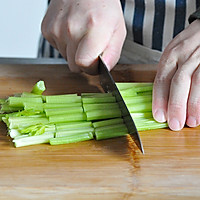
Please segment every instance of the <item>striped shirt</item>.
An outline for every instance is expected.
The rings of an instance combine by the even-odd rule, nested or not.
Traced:
[[[120,61],[126,63],[140,62],[144,63],[148,62],[158,62],[162,52],[170,41],[188,25],[188,21],[189,15],[196,11],[196,10],[200,5],[200,0],[121,0],[121,3],[123,11],[127,29],[127,37],[123,49]],[[43,39],[41,39],[39,53],[39,57],[61,57],[61,55]]]

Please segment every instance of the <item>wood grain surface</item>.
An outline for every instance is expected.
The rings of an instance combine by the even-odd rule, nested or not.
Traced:
[[[73,144],[55,146],[51,146],[47,144],[16,148],[12,144],[6,134],[6,128],[3,123],[0,123],[0,199],[13,199],[17,200],[32,199],[36,200],[47,199],[71,199],[118,199],[123,200],[136,199],[140,200],[200,199],[200,128],[189,128],[185,127],[182,131],[174,132],[166,129],[139,132],[144,146],[145,154],[143,155],[128,138],[124,137],[101,141],[90,141]],[[47,88],[46,94],[54,94],[90,92],[102,91],[98,83],[98,77],[94,77],[70,73],[65,65],[0,65],[0,98],[4,98],[15,93],[19,93],[23,91],[29,91],[35,82],[41,79],[45,81]],[[155,66],[138,66],[117,66],[112,72],[116,81],[153,81],[155,74]]]

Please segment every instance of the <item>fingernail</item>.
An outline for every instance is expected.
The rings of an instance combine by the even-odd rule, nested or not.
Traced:
[[[196,127],[197,126],[197,122],[195,117],[191,116],[189,116],[187,120],[187,122],[188,126],[192,127]]]
[[[165,122],[166,120],[166,118],[163,110],[161,109],[157,109],[155,113],[154,114],[155,121],[156,120],[159,122]]]
[[[169,120],[169,124],[168,122],[170,129],[171,129],[175,131],[177,131],[181,129],[181,125],[179,121],[175,118],[171,118],[173,119]]]

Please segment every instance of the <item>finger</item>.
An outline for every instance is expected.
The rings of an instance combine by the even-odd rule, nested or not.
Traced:
[[[176,53],[172,51],[170,55],[167,55],[166,52],[164,52],[158,65],[157,73],[154,81],[153,88],[153,93],[152,110],[153,116],[156,121],[161,122],[165,122],[167,119],[167,111],[169,92],[170,86],[172,78],[174,75],[177,69],[177,53]],[[165,58],[167,57],[168,59]]]
[[[198,67],[194,73],[192,77],[192,83],[189,96],[188,105],[187,119],[186,124],[191,127],[195,127],[199,125],[200,125],[200,68],[198,65]]]
[[[186,114],[188,97],[190,89],[192,75],[195,70],[199,64],[200,63],[199,54],[200,52],[200,48],[197,48],[189,58],[177,71],[174,76],[172,80],[168,105],[168,121],[169,127],[173,130],[180,130],[184,127],[186,119]]]
[[[91,69],[91,71],[95,70],[91,68],[96,68],[98,63],[98,57],[104,50],[108,44],[110,40],[113,33],[113,31],[111,28],[107,27],[104,24],[104,29],[98,29],[100,28],[98,27],[102,25],[100,23],[99,26],[95,26],[90,29],[85,36],[81,39],[76,52],[75,59],[76,64],[82,67],[82,70],[84,70],[84,68],[89,68],[87,69],[88,73]]]
[[[79,67],[75,62],[75,55],[77,47],[77,44],[73,42],[68,42],[67,49],[66,48],[67,58],[68,64],[70,71],[77,73],[81,72],[80,68]]]
[[[102,58],[107,65],[109,70],[111,70],[117,63],[120,57],[121,52],[126,35],[126,29],[124,25],[125,24],[121,24],[121,25],[114,33],[109,42],[109,43],[104,51],[102,55]]]

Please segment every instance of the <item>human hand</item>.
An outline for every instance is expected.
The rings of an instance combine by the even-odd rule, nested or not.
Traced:
[[[152,109],[154,118],[159,122],[167,121],[169,126],[173,130],[180,130],[184,127],[185,123],[190,127],[195,127],[200,125],[200,58],[200,20],[196,20],[173,39],[166,48],[162,55],[159,63],[157,72],[154,83],[153,96],[153,102]]]
[[[88,73],[93,74],[97,72],[98,57],[101,53],[104,61],[108,66],[110,71],[113,68],[119,59],[121,51],[126,35],[126,30],[120,0],[111,0],[107,1],[103,0],[51,0],[50,4],[42,23],[42,32],[44,36],[50,43],[53,47],[57,49],[68,62],[69,68],[74,72],[84,71]]]

